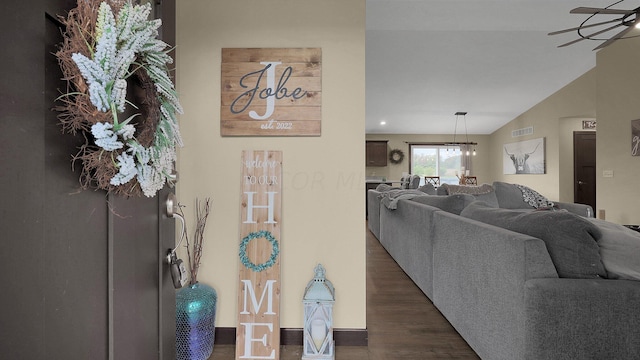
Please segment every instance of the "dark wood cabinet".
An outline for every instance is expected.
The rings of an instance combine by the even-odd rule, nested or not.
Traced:
[[[387,166],[387,140],[372,140],[370,141],[366,141],[366,166],[376,166],[380,167]]]

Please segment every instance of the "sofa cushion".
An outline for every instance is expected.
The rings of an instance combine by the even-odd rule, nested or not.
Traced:
[[[397,204],[399,200],[407,199],[411,199],[420,196],[424,196],[423,192],[416,189],[393,189],[383,192],[381,192],[379,196],[381,204],[387,208],[391,210],[395,210],[397,208]]]
[[[550,256],[556,268],[559,277],[570,278],[606,278],[607,274],[600,255],[599,248],[596,240],[602,236],[600,230],[591,222],[584,218],[564,210],[536,210],[528,211],[490,208],[487,204],[476,201],[468,206],[461,212],[461,216],[538,238],[544,241]]]
[[[397,190],[401,188],[397,187],[394,187],[390,185],[383,183],[382,183],[378,185],[375,190],[379,192],[383,192],[393,190]]]
[[[476,200],[482,201],[493,207],[498,207],[498,201],[494,190],[492,186],[488,184],[483,184],[478,186],[460,185],[444,184],[440,187],[444,189],[445,194],[451,195],[454,194],[469,194],[474,196]]]
[[[549,207],[553,206],[553,203],[549,201],[541,195],[530,188],[520,185],[497,181],[493,183],[499,207],[506,209],[528,209],[540,207]],[[530,199],[535,199],[533,204],[529,202]],[[523,192],[522,187],[526,190],[526,194]]]
[[[432,206],[440,209],[454,214],[459,215],[463,209],[474,201],[476,200],[473,196],[466,194],[455,194],[453,195],[447,195],[443,196],[437,195],[430,195],[418,196],[411,199],[413,201]]]
[[[609,278],[636,280],[640,280],[640,233],[627,228],[621,225],[594,218],[587,219],[593,223],[600,229],[602,236],[597,239],[603,263]]]
[[[419,190],[429,195],[436,195],[436,190],[433,184],[428,183],[418,188],[418,190]]]

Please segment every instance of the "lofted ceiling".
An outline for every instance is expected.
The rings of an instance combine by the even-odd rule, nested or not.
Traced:
[[[452,134],[454,129],[456,112],[465,110],[468,134],[490,134],[595,66],[596,51],[591,50],[602,42],[585,40],[562,49],[556,46],[578,38],[575,32],[548,37],[549,32],[579,26],[588,16],[568,13],[571,9],[582,6],[603,7],[611,5],[613,0],[366,0],[366,134],[387,133]],[[624,0],[613,8],[634,9],[639,5],[637,0]]]

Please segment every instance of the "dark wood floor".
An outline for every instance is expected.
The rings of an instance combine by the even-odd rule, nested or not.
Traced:
[[[367,229],[367,325],[369,336],[369,346],[336,346],[336,360],[415,360],[438,359],[480,359],[433,305],[430,301],[404,273],[372,234]],[[211,359],[220,360],[235,360],[235,345],[215,345]],[[302,355],[302,346],[282,346],[280,356],[281,360],[299,360]]]

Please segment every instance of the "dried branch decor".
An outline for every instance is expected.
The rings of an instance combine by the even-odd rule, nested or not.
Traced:
[[[193,285],[197,283],[197,278],[199,267],[200,267],[204,241],[204,235],[206,224],[210,211],[210,198],[205,198],[204,203],[203,203],[196,198],[195,202],[196,220],[196,225],[194,234],[193,245],[191,245],[187,234],[185,233],[186,248],[189,262],[190,272],[190,285]],[[180,207],[181,214],[184,218],[184,213],[182,213],[182,208]]]
[[[74,134],[79,131],[84,134],[86,141],[74,158],[82,161],[80,181],[83,188],[98,188],[120,195],[153,197],[167,181],[171,182],[177,146],[182,146],[176,115],[182,112],[173,84],[169,76],[167,64],[172,63],[167,44],[157,38],[161,20],[148,20],[152,5],[132,5],[131,1],[115,0],[79,0],[76,8],[70,11],[66,19],[61,19],[65,27],[64,40],[56,55],[68,86],[67,93],[60,97],[61,105],[56,107],[64,131]],[[127,91],[136,86],[140,89],[138,106],[127,100]],[[138,111],[123,120],[127,103]]]

